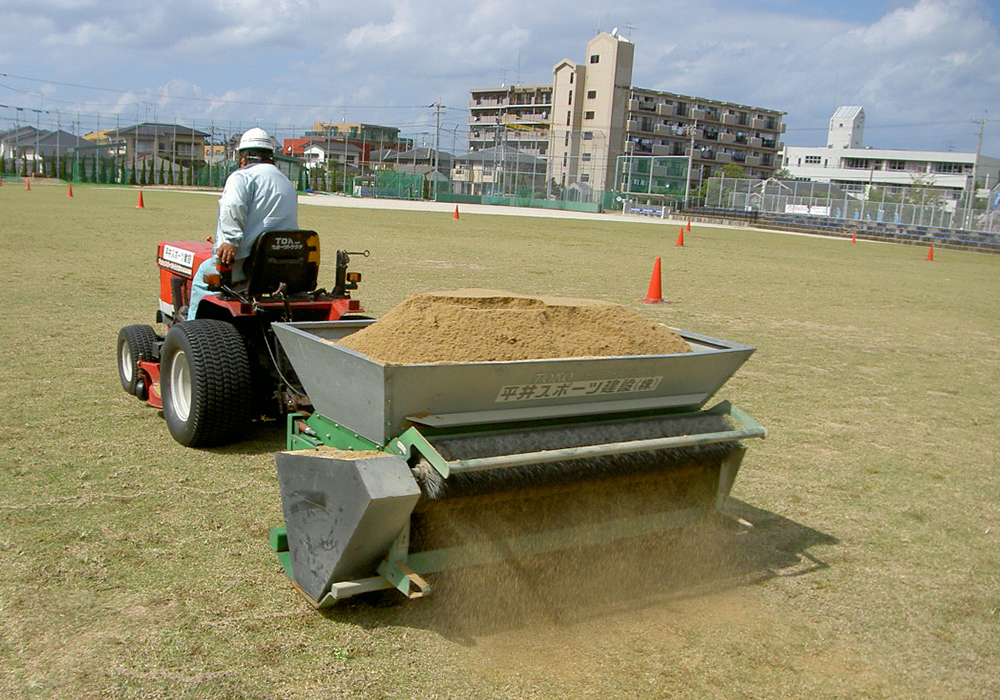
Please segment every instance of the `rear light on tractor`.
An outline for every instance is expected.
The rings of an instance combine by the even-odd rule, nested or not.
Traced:
[[[346,282],[356,284],[361,281],[361,272],[348,272],[346,276]]]

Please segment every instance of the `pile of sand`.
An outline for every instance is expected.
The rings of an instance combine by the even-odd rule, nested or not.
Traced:
[[[576,357],[601,357],[681,353],[691,351],[688,343],[671,330],[619,305],[604,301],[551,297],[534,297],[510,292],[478,289],[461,289],[453,291],[416,294],[409,297],[373,324],[341,340],[340,344],[385,364],[452,363],[525,360]]]

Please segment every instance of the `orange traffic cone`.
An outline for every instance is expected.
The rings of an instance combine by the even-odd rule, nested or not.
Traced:
[[[69,197],[73,197],[72,183],[68,183],[68,191],[67,196]]]
[[[460,219],[458,205],[456,205],[453,216],[453,219],[457,220]]]
[[[684,228],[685,227],[681,226],[679,232],[676,244],[677,247],[684,247]]]
[[[686,232],[688,232],[689,233],[691,229],[690,228],[690,219],[687,220],[686,228]]]
[[[934,257],[934,247],[933,242],[930,246],[926,259],[929,261],[933,261]]]
[[[644,303],[663,303],[666,301],[662,298],[661,283],[661,257],[656,257],[654,265],[654,269],[652,275],[646,298],[637,300]]]
[[[136,207],[137,209],[141,209],[145,208],[144,205],[143,196],[143,192],[140,190],[138,198],[138,202]]]
[[[25,189],[26,191],[30,191],[30,178],[26,176],[25,179]]]
[[[852,244],[855,243],[856,243],[857,237],[856,232],[852,232]]]

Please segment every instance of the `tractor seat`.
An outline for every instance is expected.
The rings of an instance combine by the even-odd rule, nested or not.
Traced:
[[[285,295],[315,291],[317,282],[320,261],[319,236],[315,231],[303,230],[269,231],[262,234],[254,241],[250,254],[244,261],[245,293],[251,297],[271,294],[277,291],[281,284],[285,283]]]

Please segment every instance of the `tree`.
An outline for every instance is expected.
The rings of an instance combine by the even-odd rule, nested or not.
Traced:
[[[744,168],[737,163],[730,162],[725,164],[722,168],[721,176],[726,178],[739,179],[746,179],[746,174]]]

